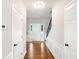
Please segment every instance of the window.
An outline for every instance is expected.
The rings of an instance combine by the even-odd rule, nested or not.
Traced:
[[[32,24],[31,26],[31,32],[32,30]]]
[[[41,25],[41,31],[43,31],[43,25]]]

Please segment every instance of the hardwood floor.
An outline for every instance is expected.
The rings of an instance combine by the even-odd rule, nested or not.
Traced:
[[[55,59],[46,46],[44,42],[27,42],[27,52],[24,58],[25,59]]]

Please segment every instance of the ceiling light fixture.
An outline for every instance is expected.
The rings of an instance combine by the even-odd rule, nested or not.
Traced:
[[[39,8],[44,8],[45,7],[45,3],[41,1],[38,1],[34,3],[34,8],[41,9]]]

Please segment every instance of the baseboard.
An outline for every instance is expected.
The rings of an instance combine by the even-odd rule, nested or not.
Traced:
[[[26,50],[23,54],[22,59],[24,59],[24,57],[27,52]]]
[[[3,59],[12,59],[12,52],[11,52]]]
[[[53,54],[52,53],[50,49],[47,44],[45,44],[48,50],[52,57],[54,57],[54,59],[55,59],[55,55]]]

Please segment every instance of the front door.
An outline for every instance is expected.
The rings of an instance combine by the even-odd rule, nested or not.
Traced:
[[[44,39],[44,32],[43,28],[44,30],[44,25],[40,24],[30,24],[29,29],[29,35],[30,39],[28,40],[37,41],[43,41]]]

